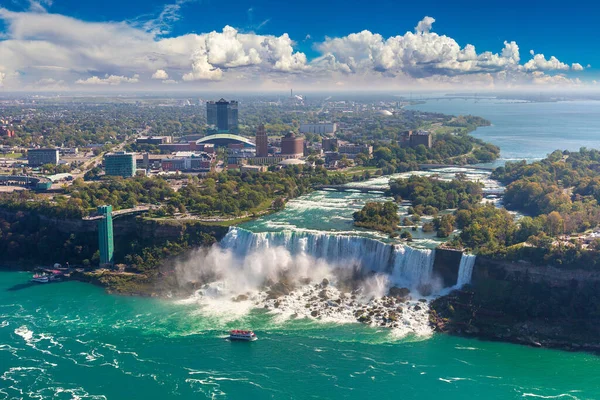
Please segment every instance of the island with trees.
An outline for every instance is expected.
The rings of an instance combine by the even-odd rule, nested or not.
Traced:
[[[354,213],[353,216],[355,226],[367,228],[389,233],[391,233],[396,230],[400,222],[400,219],[398,213],[398,206],[393,202],[387,201],[385,202],[368,202],[361,210]]]

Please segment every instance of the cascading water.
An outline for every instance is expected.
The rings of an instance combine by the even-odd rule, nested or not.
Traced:
[[[434,250],[418,249],[406,246],[391,245],[375,240],[363,237],[338,235],[326,233],[293,232],[289,231],[256,233],[237,227],[232,227],[221,243],[222,247],[233,251],[236,256],[245,257],[253,252],[276,247],[283,247],[293,255],[305,254],[314,258],[324,260],[335,265],[352,267],[357,265],[368,270],[390,275],[392,283],[410,287],[414,287],[429,282],[432,277]]]
[[[417,249],[406,246],[394,248],[394,264],[392,274],[392,278],[395,283],[405,283],[408,285],[417,285],[427,283],[431,281],[434,261],[434,250],[427,250]]]
[[[460,262],[458,274],[456,287],[461,287],[466,284],[470,284],[471,280],[473,269],[476,259],[476,255],[463,254]]]

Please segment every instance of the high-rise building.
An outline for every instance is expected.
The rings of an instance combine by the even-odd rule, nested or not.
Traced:
[[[59,149],[55,148],[46,148],[44,149],[28,149],[27,155],[28,161],[28,165],[31,167],[36,167],[41,166],[47,164],[58,165],[59,161]]]
[[[136,162],[134,153],[120,152],[110,153],[104,156],[104,166],[105,172],[107,176],[114,176],[131,177],[135,176],[136,170]]]
[[[112,265],[114,262],[114,238],[113,233],[112,210],[112,206],[108,205],[98,206],[98,212],[101,216],[98,223],[99,250],[100,254],[100,266]]]
[[[409,146],[414,148],[422,144],[423,145],[428,148],[431,148],[433,144],[433,137],[431,133],[426,131],[419,131],[415,132],[411,131],[406,131],[402,133],[401,131],[399,144],[402,146]]]
[[[207,102],[207,124],[210,125],[215,126],[219,132],[238,132],[238,102],[233,100],[228,102],[223,98],[216,102],[212,101]]]
[[[264,157],[268,156],[268,137],[265,128],[262,123],[258,128],[256,134],[256,138],[255,142],[256,146],[256,157]]]
[[[303,156],[304,150],[304,139],[301,137],[297,137],[294,133],[290,131],[285,137],[281,139],[281,155],[287,156],[298,157]]]
[[[336,151],[339,145],[338,140],[339,139],[333,138],[323,138],[322,141],[322,147],[323,151]]]

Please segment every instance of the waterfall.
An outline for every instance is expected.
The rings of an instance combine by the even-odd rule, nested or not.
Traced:
[[[395,255],[394,263],[392,273],[392,279],[396,284],[406,283],[410,285],[417,285],[426,283],[431,281],[434,261],[434,251],[417,249],[406,246],[396,247],[394,251]]]
[[[387,244],[380,241],[358,236],[349,236],[324,233],[292,232],[294,231],[256,233],[237,227],[231,227],[228,233],[220,243],[223,248],[229,249],[237,256],[242,258],[253,252],[274,247],[284,247],[293,255],[305,254],[314,258],[323,260],[334,265],[352,267],[357,265],[371,271],[388,274],[394,284],[411,287],[415,287],[431,280],[434,258],[434,250],[417,249],[408,246]]]
[[[476,257],[475,255],[463,254],[460,262],[458,274],[456,287],[461,287],[466,284],[470,284],[471,280],[473,269],[475,263]]]

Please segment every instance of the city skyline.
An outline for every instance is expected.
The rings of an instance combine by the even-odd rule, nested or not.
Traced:
[[[588,49],[594,44],[586,42],[596,10],[559,10],[550,3],[523,5],[512,1],[476,8],[466,0],[461,2],[464,14],[434,2],[426,5],[398,5],[382,1],[379,10],[366,10],[364,5],[344,6],[335,2],[304,4],[301,11],[294,5],[275,5],[268,2],[235,2],[230,4],[231,12],[221,13],[218,3],[184,0],[167,3],[153,1],[144,3],[130,2],[121,9],[107,5],[99,15],[87,5],[71,4],[69,0],[13,1],[0,10],[0,82],[2,91],[74,90],[81,91],[131,90],[282,90],[291,87],[303,90],[404,89],[414,90],[459,89],[497,90],[519,88],[595,88],[598,72],[594,65],[599,57]],[[558,20],[561,24],[560,36],[548,27]],[[510,12],[510,3],[519,10]]]

